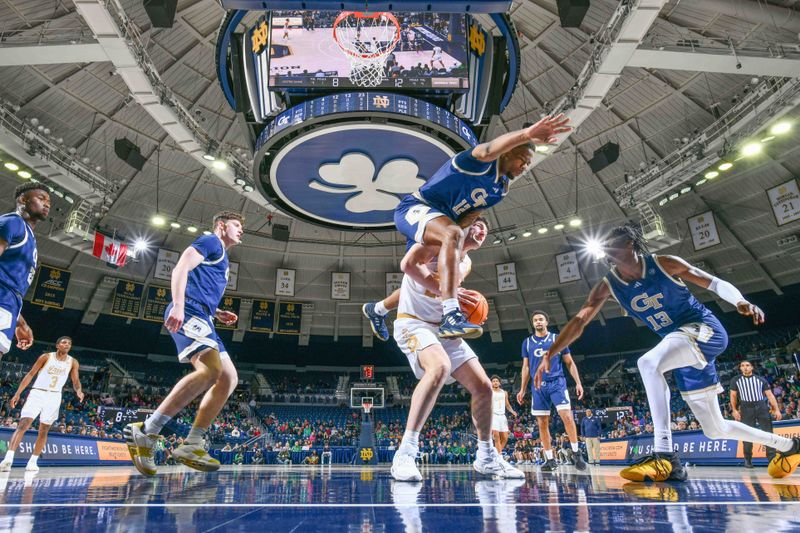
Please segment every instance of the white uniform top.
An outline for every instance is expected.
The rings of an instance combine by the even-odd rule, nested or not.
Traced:
[[[503,389],[499,391],[493,391],[492,398],[492,412],[494,416],[505,416],[506,408],[506,393]]]
[[[442,55],[442,48],[436,45],[433,49],[433,58],[436,59],[441,59]]]
[[[398,310],[398,318],[413,318],[427,322],[438,324],[441,320],[443,311],[441,298],[428,291],[419,283],[407,275],[404,275],[401,285],[400,300]],[[466,254],[459,264],[459,269],[462,279],[470,272],[472,263]],[[433,272],[437,272],[438,259],[435,259],[426,266]]]
[[[72,366],[73,358],[68,355],[65,361],[59,361],[56,356],[56,352],[48,353],[48,360],[38,374],[32,388],[54,392],[61,392],[69,376]]]

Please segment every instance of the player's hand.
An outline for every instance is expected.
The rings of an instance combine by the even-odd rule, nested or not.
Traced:
[[[775,420],[778,421],[782,420],[782,415],[780,411],[778,410],[773,411],[773,412]]]
[[[536,371],[533,377],[533,384],[536,389],[540,389],[543,381],[543,374],[545,371],[544,367],[545,359],[543,359]]]
[[[744,316],[751,316],[753,321],[753,325],[759,325],[763,324],[765,320],[765,316],[763,311],[757,306],[747,301],[743,300],[737,304],[737,312]]]
[[[457,296],[459,303],[463,302],[469,305],[467,307],[474,307],[478,304],[479,300],[471,293],[462,287],[458,287],[457,292]]]
[[[576,393],[579,400],[582,400],[584,395],[584,390],[581,383],[577,383],[576,386]]]
[[[11,399],[10,402],[10,406],[12,409],[15,408],[20,399],[18,395],[15,394]]]
[[[180,329],[183,324],[185,315],[182,307],[177,306],[173,304],[169,314],[164,324],[166,329],[172,333],[177,333]]]
[[[17,339],[17,347],[22,350],[26,350],[30,348],[33,344],[34,340],[33,334],[31,328],[26,324],[17,324],[15,331],[15,335]]]
[[[525,391],[526,390],[522,389],[517,393],[516,397],[518,404],[522,405],[524,401],[525,395]]]
[[[513,417],[516,418],[518,417],[518,413],[514,411],[511,411]]]
[[[568,126],[570,119],[562,113],[555,115],[550,115],[543,118],[536,123],[525,130],[525,136],[536,144],[551,144],[557,142],[557,134],[572,132],[572,128]]]
[[[230,325],[235,323],[238,319],[238,317],[235,313],[231,311],[217,309],[215,316],[221,322],[226,325]]]
[[[735,421],[741,421],[741,415],[740,411],[736,410],[735,409],[732,413],[733,416]]]
[[[85,396],[83,392],[81,391],[76,392],[76,394],[79,401],[80,402],[82,403],[84,399]]]

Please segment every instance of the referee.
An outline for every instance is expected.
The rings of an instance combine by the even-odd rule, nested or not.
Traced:
[[[739,365],[741,374],[733,378],[730,385],[730,401],[734,419],[755,428],[757,423],[761,431],[772,432],[772,423],[770,411],[774,414],[776,420],[781,420],[782,416],[775,397],[770,388],[769,384],[765,378],[753,374],[753,364],[748,361],[742,361]],[[752,461],[752,443],[743,441],[743,450],[746,468],[753,468]],[[770,462],[776,452],[774,448],[766,447],[767,458]]]

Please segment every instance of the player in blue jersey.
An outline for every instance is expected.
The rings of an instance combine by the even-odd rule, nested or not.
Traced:
[[[615,299],[627,313],[639,319],[663,339],[638,360],[638,368],[645,387],[654,427],[654,453],[622,471],[620,476],[633,481],[685,480],[687,475],[673,446],[670,428],[670,389],[663,374],[671,370],[678,389],[709,439],[730,439],[757,443],[779,450],[767,469],[771,476],[781,478],[790,475],[800,463],[800,437],[791,439],[759,430],[738,422],[724,419],[716,396],[722,391],[714,360],[728,345],[727,333],[712,312],[696,299],[688,289],[685,282],[707,289],[735,307],[741,315],[752,317],[753,323],[758,326],[764,322],[764,312],[745,299],[736,287],[691,265],[679,257],[650,255],[639,229],[627,224],[612,231],[603,246],[612,266],[609,272],[592,290],[580,311],[565,327],[547,353],[534,378],[535,387],[541,387],[543,373],[549,369],[550,353],[557,353],[579,338],[584,329],[610,297]]]
[[[215,215],[213,221],[213,233],[197,238],[182,254],[172,272],[171,282],[172,302],[165,311],[165,327],[171,334],[177,348],[179,362],[192,364],[195,370],[183,377],[153,413],[143,422],[128,424],[124,432],[128,447],[135,466],[142,474],[151,476],[157,474],[152,452],[164,426],[185,407],[204,393],[192,427],[183,445],[174,450],[173,457],[178,461],[197,470],[208,472],[217,470],[221,464],[206,452],[204,444],[208,427],[221,410],[238,383],[238,375],[229,355],[215,330],[214,317],[226,324],[233,324],[239,317],[234,313],[217,309],[226,287],[229,273],[228,249],[241,242],[244,219],[240,213],[224,211]]]
[[[394,220],[398,230],[410,241],[423,244],[423,250],[414,256],[406,255],[401,263],[401,270],[414,277],[415,265],[424,265],[437,255],[441,279],[428,278],[415,280],[443,299],[443,315],[438,334],[443,338],[474,338],[482,335],[482,327],[469,322],[460,310],[456,296],[458,283],[457,262],[465,236],[464,228],[468,228],[481,212],[499,203],[507,194],[511,181],[525,171],[531,162],[533,143],[540,144],[554,143],[557,135],[571,131],[568,125],[569,119],[560,114],[546,117],[529,127],[502,135],[492,141],[480,144],[474,148],[457,154],[443,165],[419,190],[403,198],[395,209]]]
[[[532,388],[531,414],[536,418],[546,462],[542,467],[542,471],[553,472],[557,467],[552,446],[552,441],[549,430],[551,409],[554,405],[564,424],[575,460],[575,465],[578,470],[585,470],[586,466],[578,447],[577,429],[572,413],[571,404],[563,369],[565,365],[576,384],[576,392],[580,400],[583,396],[583,390],[578,370],[567,346],[550,358],[550,370],[542,375],[542,388]],[[548,331],[549,316],[546,312],[538,310],[532,313],[531,318],[534,334],[523,341],[522,346],[523,367],[521,374],[521,386],[517,396],[518,403],[523,404],[530,376],[537,372],[543,356],[557,339],[558,335]]]
[[[18,349],[26,350],[33,345],[33,333],[21,314],[23,297],[32,283],[37,266],[38,256],[36,242],[33,231],[38,222],[47,218],[50,207],[50,196],[46,186],[36,181],[19,185],[15,190],[16,208],[14,212],[0,216],[0,358],[11,349],[12,337],[16,336]]]

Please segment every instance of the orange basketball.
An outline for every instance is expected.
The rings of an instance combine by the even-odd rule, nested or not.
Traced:
[[[474,324],[480,325],[484,324],[488,317],[488,303],[484,296],[477,291],[463,289],[459,295],[459,303],[462,311],[470,322]],[[469,300],[463,296],[469,297]]]

